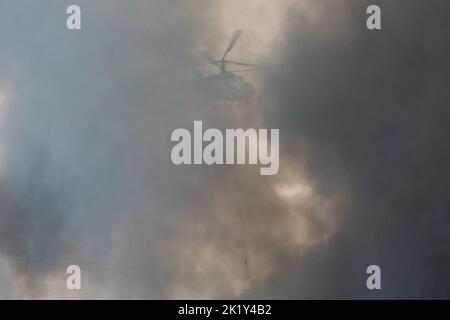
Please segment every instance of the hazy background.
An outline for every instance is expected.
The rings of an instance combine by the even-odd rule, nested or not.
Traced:
[[[354,0],[246,0],[125,1],[114,0],[76,1],[82,11],[82,31],[66,30],[66,8],[74,1],[6,1],[0,2],[0,298],[274,298],[450,298],[450,197],[449,24],[446,16],[450,5],[447,0],[358,1]],[[280,173],[275,176],[260,176],[258,166],[173,166],[170,160],[170,132],[179,127],[191,129],[195,120],[202,120],[206,128],[280,128]],[[197,93],[187,84],[196,66],[206,73],[215,72],[198,57],[202,49],[220,57],[234,30],[245,30],[229,58],[274,66],[245,76],[258,90],[250,105],[237,107],[236,103],[214,101]],[[66,267],[71,264],[81,265],[83,291],[65,290]],[[367,265],[376,264],[382,268],[382,291],[370,291],[365,287]],[[366,30],[367,5],[378,4],[382,7],[382,31]]]

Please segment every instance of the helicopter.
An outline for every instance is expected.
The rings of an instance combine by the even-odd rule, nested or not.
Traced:
[[[242,34],[242,29],[234,32],[229,44],[222,57],[218,60],[214,59],[208,52],[202,52],[203,57],[212,65],[216,66],[219,70],[218,73],[210,75],[203,75],[196,71],[196,88],[204,94],[212,98],[220,100],[225,100],[249,103],[251,98],[256,94],[256,89],[252,84],[244,80],[244,78],[236,73],[259,70],[263,67],[260,65],[229,60],[226,60],[227,54],[231,51]],[[228,65],[233,65],[247,68],[244,69],[229,70]]]

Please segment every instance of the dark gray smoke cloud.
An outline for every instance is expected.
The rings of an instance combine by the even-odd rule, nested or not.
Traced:
[[[449,139],[448,82],[446,1],[382,1],[383,31],[369,32],[365,27],[367,1],[318,1],[295,4],[285,13],[276,48],[263,48],[266,57],[271,49],[278,54],[279,66],[253,77],[264,83],[252,105],[241,108],[201,97],[182,84],[191,74],[196,50],[206,47],[217,53],[230,34],[220,26],[221,11],[209,2],[130,1],[82,1],[83,31],[69,33],[65,28],[65,9],[71,2],[9,2],[1,4],[0,84],[8,100],[1,128],[6,163],[1,175],[0,202],[0,249],[6,276],[12,275],[12,281],[0,281],[0,291],[5,297],[120,298],[306,298],[449,297],[448,275],[449,211]],[[279,128],[281,137],[280,175],[262,178],[255,167],[174,167],[170,161],[170,132],[179,127],[191,129],[194,120],[203,120],[206,128],[260,127]],[[65,291],[65,268],[69,264],[79,264],[83,271],[83,292]],[[371,263],[382,266],[382,292],[372,293],[365,288],[365,268]],[[258,47],[250,38],[244,38],[240,46]],[[309,6],[318,11],[317,15],[307,14]]]
[[[448,59],[450,30],[445,12],[449,9],[448,1],[375,1],[382,9],[382,31],[370,31],[365,28],[365,8],[374,1],[324,1],[325,10],[317,23],[312,23],[299,12],[293,12],[286,18],[283,66],[267,79],[267,89],[278,103],[279,108],[272,113],[277,119],[275,123],[283,129],[283,146],[288,149],[289,157],[307,159],[307,173],[324,193],[333,193],[342,188],[349,188],[350,205],[345,213],[345,219],[328,245],[309,252],[300,260],[284,258],[280,267],[291,280],[297,279],[298,289],[294,296],[309,298],[449,298],[450,231],[450,153],[449,64]],[[382,269],[382,291],[370,293],[365,286],[365,268],[371,264],[378,264]],[[307,141],[308,153],[304,147],[298,141]],[[338,14],[343,6],[346,15]]]

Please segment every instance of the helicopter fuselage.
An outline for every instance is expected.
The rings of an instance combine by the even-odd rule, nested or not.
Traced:
[[[206,95],[215,99],[237,101],[249,101],[250,98],[255,95],[256,91],[254,87],[239,75],[228,73],[221,73],[217,74],[204,76],[198,80],[198,89]]]

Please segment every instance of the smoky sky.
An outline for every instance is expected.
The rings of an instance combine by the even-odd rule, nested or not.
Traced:
[[[80,33],[67,33],[65,26],[65,10],[69,2],[49,1],[41,5],[30,1],[23,3],[2,3],[2,84],[6,88],[9,104],[4,116],[2,140],[7,164],[2,176],[2,250],[7,260],[15,264],[12,270],[17,279],[25,279],[25,287],[4,294],[31,297],[46,297],[42,282],[49,273],[64,274],[65,268],[75,253],[78,261],[91,260],[108,262],[114,249],[113,226],[118,217],[133,216],[137,212],[150,216],[162,216],[152,198],[165,191],[164,169],[170,168],[167,159],[169,140],[160,137],[170,137],[170,126],[162,124],[171,113],[169,108],[179,108],[182,100],[172,99],[168,81],[172,72],[189,58],[190,28],[196,23],[178,9],[162,2],[136,2],[130,6],[117,2],[81,3],[85,36]],[[146,244],[145,254],[151,255],[151,244]],[[152,225],[147,220],[146,232],[151,232]],[[37,283],[35,292],[27,283]],[[35,257],[31,262],[26,257]]]
[[[324,1],[325,10],[320,24],[311,24],[296,11],[287,18],[283,65],[268,77],[267,88],[278,103],[274,123],[284,129],[284,145],[291,158],[307,158],[307,172],[326,195],[347,186],[350,193],[350,204],[345,211],[345,219],[328,246],[312,250],[299,261],[283,260],[284,274],[297,274],[299,296],[335,298],[448,298],[450,293],[448,270],[449,262],[449,190],[450,136],[448,40],[449,28],[445,12],[449,7],[446,1],[376,1],[382,9],[383,25],[381,33],[357,27],[366,19],[361,13],[370,3],[366,1]],[[380,292],[369,292],[365,287],[363,270],[370,264],[377,264],[382,268],[383,288]],[[345,7],[348,14],[345,18],[337,14],[340,4]],[[300,137],[307,141],[308,153],[298,142]]]
[[[206,70],[197,54],[206,48],[216,55],[222,51],[232,31],[254,23],[258,31],[257,10],[250,10],[233,25],[225,25],[226,16],[239,1],[140,1],[78,1],[82,9],[82,31],[65,30],[65,10],[71,1],[6,1],[0,4],[0,91],[6,98],[1,101],[0,240],[0,294],[6,298],[416,298],[448,298],[450,293],[448,270],[450,239],[449,202],[450,164],[449,83],[447,1],[374,1],[382,8],[382,31],[368,31],[365,26],[367,1],[264,1],[278,16],[279,28],[270,35],[273,45],[261,47],[256,39],[264,39],[264,34],[246,30],[234,53],[251,60],[250,54],[271,67],[247,77],[257,84],[257,95],[249,105],[237,107],[234,103],[214,101],[195,92],[188,82],[195,69]],[[177,128],[193,129],[193,120],[202,120],[206,128],[280,128],[280,174],[263,178],[255,166],[174,166],[170,161],[170,133]],[[77,263],[83,270],[83,291],[65,291],[65,267]],[[382,267],[382,291],[368,291],[365,285],[366,269],[371,263]],[[249,0],[249,10],[262,5]]]

